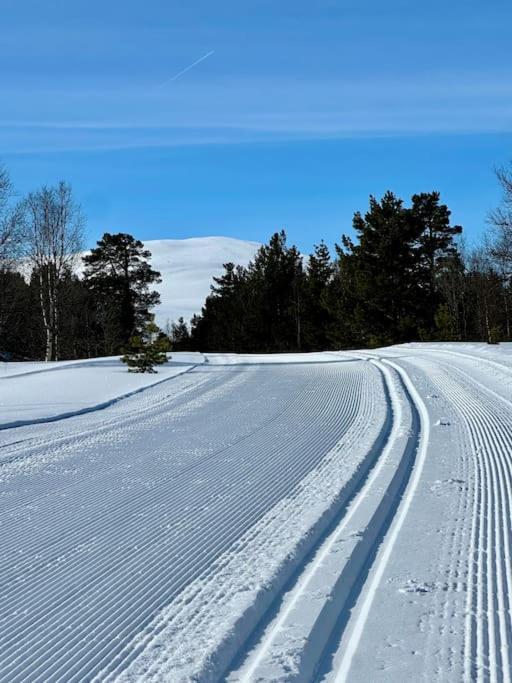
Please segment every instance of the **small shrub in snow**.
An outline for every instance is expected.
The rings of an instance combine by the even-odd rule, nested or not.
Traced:
[[[157,373],[155,366],[160,365],[167,362],[168,339],[160,336],[158,326],[153,322],[149,322],[145,327],[141,335],[135,335],[130,338],[129,343],[122,356],[121,361],[127,364],[129,372],[150,373]]]

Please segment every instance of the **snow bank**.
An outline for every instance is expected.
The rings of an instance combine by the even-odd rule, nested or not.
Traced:
[[[159,368],[157,374],[145,374],[129,373],[118,357],[101,358],[90,360],[47,363],[3,363],[0,367],[0,429],[40,422],[51,421],[103,408],[119,400],[187,371],[204,360],[203,355],[190,353],[171,358],[169,363]]]

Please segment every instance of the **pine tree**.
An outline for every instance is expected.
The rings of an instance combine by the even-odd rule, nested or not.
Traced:
[[[200,316],[195,316],[191,323],[191,347],[197,350],[248,352],[275,352],[378,345],[422,338],[437,338],[441,335],[465,335],[467,326],[467,301],[464,269],[459,271],[456,262],[459,257],[454,240],[461,228],[450,225],[448,207],[440,205],[438,193],[415,195],[411,207],[406,207],[401,199],[389,192],[379,201],[371,196],[369,210],[364,216],[356,212],[353,223],[355,237],[343,236],[341,246],[336,245],[336,260],[332,261],[327,247],[323,242],[316,246],[304,269],[302,256],[296,248],[287,246],[285,231],[273,235],[268,244],[262,246],[246,269],[226,263],[224,273],[215,279]]]
[[[251,350],[251,344],[255,320],[258,316],[258,309],[254,304],[251,284],[247,269],[229,262],[224,265],[224,271],[221,276],[213,277],[214,283],[211,287],[211,293],[207,300],[204,313],[215,321],[213,325],[209,325],[208,338],[208,346],[226,352],[237,352]]]
[[[159,335],[160,330],[154,322],[150,321],[144,327],[141,333],[131,337],[120,361],[127,363],[129,372],[146,373],[156,373],[155,366],[163,364],[167,361],[167,356],[165,352],[166,342]]]
[[[418,333],[418,317],[421,311],[423,292],[419,265],[420,255],[415,246],[420,236],[417,222],[411,220],[410,213],[403,205],[403,201],[388,191],[380,202],[371,196],[369,210],[364,217],[359,213],[354,215],[353,228],[357,237],[357,242],[344,235],[342,240],[343,246],[339,251],[341,278],[344,287],[349,287],[348,299],[352,298],[352,309],[347,311],[354,327],[358,331],[359,343],[372,345],[398,342],[416,338]]]
[[[450,213],[447,207],[439,203],[439,194],[435,192],[413,195],[411,208],[407,208],[392,192],[387,192],[380,202],[371,196],[369,210],[364,217],[359,213],[355,213],[353,225],[357,240],[344,236],[338,252],[338,266],[340,277],[335,279],[342,301],[341,310],[346,319],[343,324],[353,332],[350,344],[374,344],[393,343],[420,338],[431,338],[436,326],[435,315],[443,301],[440,282],[443,269],[448,268],[457,252],[453,238],[463,230],[458,226],[450,226]]]
[[[412,220],[417,221],[419,234],[418,243],[418,248],[421,258],[421,264],[425,271],[428,289],[428,294],[424,302],[424,324],[428,329],[433,326],[435,312],[442,303],[442,299],[439,287],[439,279],[443,269],[450,266],[450,260],[458,252],[453,238],[462,233],[462,227],[457,225],[453,226],[449,223],[451,213],[445,204],[440,204],[440,192],[413,194],[411,212]]]
[[[84,276],[86,284],[97,300],[98,313],[104,335],[104,351],[111,354],[116,353],[132,336],[136,336],[151,319],[151,309],[161,301],[158,292],[150,289],[151,285],[161,282],[160,273],[152,269],[149,262],[151,254],[140,241],[125,233],[113,234],[105,233],[95,248],[83,258],[85,265]]]
[[[273,235],[267,245],[263,245],[247,268],[227,263],[223,274],[215,279],[200,316],[195,316],[191,322],[191,346],[196,350],[204,349],[228,352],[275,352],[301,349],[302,344],[305,309],[304,295],[305,291],[305,277],[300,253],[294,246],[288,247],[286,243],[286,235],[284,231]]]
[[[260,349],[268,352],[281,351],[300,350],[302,345],[304,275],[301,255],[295,246],[288,247],[286,234],[283,230],[272,236],[268,244],[260,248],[253,262],[249,264],[248,275],[253,311],[257,314],[252,326],[254,336],[260,345]]]

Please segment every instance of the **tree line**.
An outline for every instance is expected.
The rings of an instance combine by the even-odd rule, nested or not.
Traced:
[[[4,359],[73,359],[120,354],[135,334],[142,335],[146,326],[153,320],[151,310],[159,301],[159,293],[151,288],[160,281],[160,274],[153,269],[149,262],[151,255],[139,240],[126,233],[105,233],[89,254],[82,255],[85,220],[80,207],[74,200],[71,187],[62,182],[53,187],[43,187],[17,202],[7,172],[3,167],[0,171],[0,353]]]
[[[512,172],[505,170],[497,172],[504,194],[503,206],[490,216],[489,229],[481,246],[469,250],[464,243],[461,226],[451,224],[450,211],[437,192],[414,194],[409,205],[389,191],[379,200],[370,196],[368,211],[353,215],[353,236],[344,235],[332,254],[324,242],[320,242],[309,257],[303,257],[294,245],[289,247],[285,231],[275,233],[245,268],[228,262],[221,277],[216,278],[200,314],[191,320],[191,348],[227,352],[269,352],[302,351],[380,346],[414,340],[483,341],[490,343],[511,340],[512,274]]]
[[[93,250],[83,256],[85,219],[68,183],[38,189],[20,200],[15,196],[7,171],[0,167],[0,353],[4,359],[71,359],[120,354],[132,338],[147,335],[170,339],[175,350],[201,350],[229,352],[266,352],[305,351],[376,346],[414,340],[479,340],[491,343],[512,339],[512,168],[497,172],[504,193],[502,206],[491,214],[487,233],[481,246],[469,249],[464,244],[461,226],[451,224],[451,214],[437,192],[414,194],[408,203],[388,191],[380,200],[371,196],[367,212],[354,214],[352,235],[343,235],[332,253],[322,240],[309,256],[303,256],[295,246],[288,244],[285,231],[275,233],[246,267],[227,262],[221,277],[216,277],[201,311],[188,324],[181,318],[159,332],[152,327],[152,311],[160,296],[153,288],[161,276],[150,265],[151,254],[137,238],[125,233],[105,233]]]

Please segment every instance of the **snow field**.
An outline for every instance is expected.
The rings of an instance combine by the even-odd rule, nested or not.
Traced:
[[[24,425],[11,428],[0,414],[0,526],[3,542],[0,548],[0,680],[5,681],[257,681],[472,681],[511,682],[512,586],[512,349],[474,344],[410,344],[369,352],[237,356],[216,354],[175,357],[169,374],[153,376],[154,385],[127,386],[121,376],[103,401],[113,359],[48,367],[11,368],[0,381],[0,392],[19,396]],[[76,414],[61,420],[51,406],[64,381]],[[82,386],[88,399],[87,412],[79,404]]]
[[[185,372],[205,360],[202,354],[175,354],[168,363],[160,367],[157,374],[147,374],[129,373],[118,357],[79,361],[69,361],[49,363],[3,363],[0,369],[0,430],[32,424],[54,421],[85,413],[103,409],[114,403]]]
[[[512,531],[510,485],[512,414],[509,366],[485,357],[473,349],[455,352],[435,346],[423,345],[411,353],[400,347],[384,351],[412,375],[430,412],[442,416],[431,423],[428,439],[426,469],[411,504],[395,550],[383,574],[348,672],[341,669],[348,650],[342,639],[325,681],[338,680],[335,675],[341,670],[350,681],[392,681],[419,678],[430,681],[511,681],[509,646],[511,629],[510,594],[510,543]],[[352,623],[365,608],[362,600],[355,608]],[[370,572],[370,580],[378,568],[378,560]],[[366,655],[372,647],[373,657]]]
[[[165,382],[144,392],[145,410],[137,409],[138,397],[131,397],[107,409],[54,424],[67,426],[49,436],[40,425],[4,431],[7,449],[23,455],[7,462],[1,491],[4,544],[0,558],[4,578],[0,591],[2,610],[0,642],[2,680],[80,680],[106,675],[121,659],[121,671],[126,664],[125,652],[154,617],[288,494],[312,471],[358,419],[366,428],[379,404],[374,402],[374,371],[360,363],[340,362],[311,365],[288,365],[277,368],[201,366],[173,380],[174,393]]]
[[[466,657],[464,675],[467,680],[487,678],[494,681],[511,681],[510,649],[512,644],[511,628],[512,562],[511,548],[512,540],[512,464],[510,458],[512,451],[512,403],[459,368],[452,368],[436,375],[437,384],[456,407],[469,435],[471,449],[474,454],[473,497],[473,509],[471,515],[471,538],[469,551],[464,652]]]

